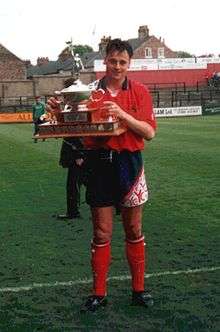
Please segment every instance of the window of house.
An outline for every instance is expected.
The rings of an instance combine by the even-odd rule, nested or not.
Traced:
[[[158,48],[158,58],[164,58],[165,57],[164,52],[164,48]]]
[[[145,50],[145,58],[152,58],[152,49],[149,47],[148,46]]]

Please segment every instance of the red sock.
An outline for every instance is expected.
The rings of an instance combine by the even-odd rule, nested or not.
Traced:
[[[144,291],[144,282],[145,262],[145,248],[144,237],[141,237],[141,238],[135,241],[126,240],[126,251],[128,262],[129,264],[132,277],[132,288],[134,292]]]
[[[110,263],[111,257],[111,249],[110,242],[98,245],[93,242],[91,248],[91,262],[93,274],[93,294],[99,296],[104,296],[106,295],[107,281],[106,281]]]

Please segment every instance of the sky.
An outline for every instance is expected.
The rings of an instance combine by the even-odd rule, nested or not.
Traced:
[[[0,43],[24,61],[28,59],[35,65],[37,57],[47,57],[51,60],[57,60],[59,54],[66,46],[65,42],[72,38],[74,44],[91,45],[96,52],[101,38],[107,36],[124,39],[137,38],[139,25],[148,25],[150,34],[165,40],[165,44],[174,51],[185,51],[198,56],[204,54],[220,54],[219,22],[220,12],[220,0],[149,0],[136,0],[132,1],[116,0],[109,0],[105,2],[101,0],[65,0],[61,1],[55,0],[0,0]]]

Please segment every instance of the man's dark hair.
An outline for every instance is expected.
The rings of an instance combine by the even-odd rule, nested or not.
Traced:
[[[106,55],[107,55],[115,51],[120,52],[127,51],[127,54],[128,52],[130,59],[133,55],[133,50],[131,46],[127,41],[123,41],[120,39],[114,39],[109,41],[106,47]]]

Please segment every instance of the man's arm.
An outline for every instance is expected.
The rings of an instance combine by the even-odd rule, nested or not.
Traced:
[[[149,140],[153,139],[155,135],[155,131],[153,127],[149,124],[147,122],[138,120],[129,114],[123,111],[121,113],[121,117],[118,116],[127,126],[129,128],[142,137],[147,140]]]
[[[120,108],[120,106],[115,103],[110,101],[106,101],[105,103],[104,101],[104,108],[108,111],[109,115],[113,115],[117,116],[120,120],[122,120],[125,125],[136,133],[142,137],[147,140],[151,140],[155,135],[155,131],[153,127],[145,121],[138,120],[136,119],[131,115],[126,112]]]

